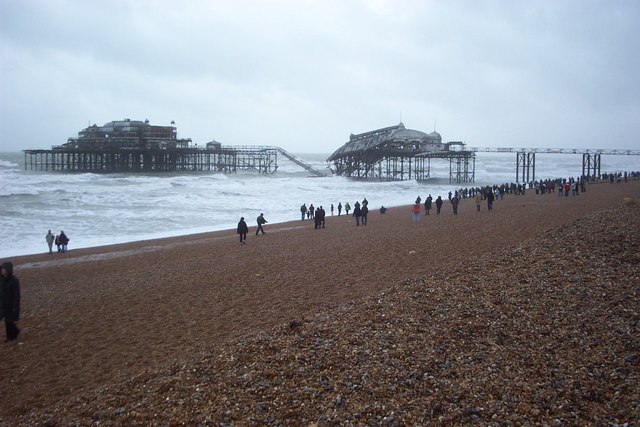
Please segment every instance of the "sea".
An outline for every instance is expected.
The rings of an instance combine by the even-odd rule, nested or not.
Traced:
[[[270,224],[300,219],[300,205],[323,206],[329,218],[331,203],[336,209],[339,202],[352,204],[367,197],[371,211],[383,206],[390,208],[412,204],[419,195],[424,200],[428,194],[445,197],[451,191],[466,187],[516,182],[516,153],[476,153],[475,183],[449,184],[449,160],[431,160],[431,180],[387,182],[357,180],[336,176],[322,178],[310,176],[308,172],[282,156],[278,157],[279,168],[272,176],[246,172],[234,174],[209,173],[115,174],[36,172],[25,170],[24,154],[20,152],[0,153],[0,229],[2,236],[0,247],[0,261],[16,256],[47,252],[45,236],[50,228],[55,235],[63,230],[70,239],[69,250],[229,229],[230,238],[235,239],[235,228],[241,216],[245,217],[250,227],[255,226],[255,218],[262,212]],[[536,179],[579,177],[582,172],[582,154],[540,154],[536,156]],[[626,155],[601,155],[601,172],[640,171],[640,156]],[[326,160],[330,153],[297,153],[297,157],[317,168],[328,172]]]

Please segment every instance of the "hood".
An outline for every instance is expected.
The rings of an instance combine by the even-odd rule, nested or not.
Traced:
[[[11,277],[13,274],[13,264],[10,262],[5,262],[1,264],[0,267],[1,268],[6,270],[8,274],[8,277]]]

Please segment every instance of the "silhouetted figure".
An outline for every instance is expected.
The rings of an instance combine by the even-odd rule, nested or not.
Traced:
[[[237,226],[237,234],[239,235],[240,243],[241,244],[246,244],[246,237],[249,230],[248,231],[248,226],[245,221],[244,217],[241,217],[241,218]]]
[[[261,213],[257,218],[257,223],[258,227],[256,231],[256,235],[258,235],[260,231],[263,235],[265,234],[264,230],[262,226],[267,223],[267,222],[263,215],[265,214]]]
[[[59,244],[61,248],[61,252],[63,252],[63,253],[67,251],[67,247],[68,243],[70,240],[62,230],[58,236],[58,238]]]
[[[354,205],[353,216],[356,220],[356,226],[359,226],[362,212],[361,211],[360,203],[356,201]]]
[[[440,213],[443,202],[441,196],[438,196],[435,202],[436,206],[437,214],[438,216]]]
[[[0,267],[0,316],[4,319],[6,331],[6,338],[5,342],[15,340],[20,332],[15,323],[19,320],[20,312],[20,284],[18,278],[13,275],[13,264],[10,262],[5,262]]]
[[[451,203],[454,215],[457,215],[458,211],[459,199],[457,195],[456,195],[451,199]]]

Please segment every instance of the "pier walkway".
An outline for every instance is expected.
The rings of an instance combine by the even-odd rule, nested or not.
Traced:
[[[640,155],[640,150],[618,149],[588,149],[566,148],[523,148],[501,147],[470,147],[468,150],[475,153],[482,152],[505,153],[516,153],[516,183],[521,181],[525,183],[535,181],[536,154],[575,154],[582,155],[582,176],[588,178],[597,177],[601,175],[601,155]]]
[[[327,174],[314,167],[280,147],[275,147],[278,152],[294,163],[303,168],[317,177],[326,177]]]

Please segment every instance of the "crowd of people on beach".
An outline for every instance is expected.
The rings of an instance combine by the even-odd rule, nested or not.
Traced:
[[[640,172],[619,172],[621,173],[602,174],[600,179],[596,180],[589,177],[567,178],[561,178],[532,181],[526,184],[522,183],[505,183],[498,185],[478,187],[467,187],[448,192],[447,196],[453,216],[458,214],[461,199],[474,198],[476,212],[482,212],[482,207],[486,202],[486,211],[493,211],[496,200],[503,200],[506,195],[525,195],[528,190],[534,190],[536,194],[555,194],[566,197],[570,195],[577,196],[587,191],[588,182],[626,182],[630,179],[640,179]],[[356,200],[352,205],[348,202],[337,204],[337,216],[342,216],[344,212],[347,216],[351,215],[355,220],[355,226],[368,225],[369,203],[365,197],[361,202]],[[304,203],[299,208],[301,221],[313,220],[315,229],[326,228],[326,212],[322,205],[315,207],[313,203],[308,204]],[[435,215],[441,215],[444,202],[442,196],[438,195],[435,200],[429,193],[424,202],[424,216],[430,215],[435,204]],[[422,198],[418,196],[411,208],[412,220],[414,224],[419,222],[422,215]],[[245,244],[248,228],[242,217],[237,230],[241,244]],[[389,208],[381,206],[379,210],[380,214],[385,214]],[[259,222],[262,215],[258,219],[258,228],[255,235],[260,231],[265,234]],[[334,215],[335,208],[333,203],[330,203],[330,215]]]

